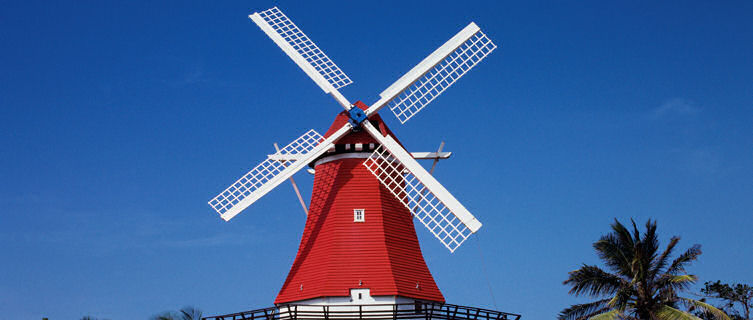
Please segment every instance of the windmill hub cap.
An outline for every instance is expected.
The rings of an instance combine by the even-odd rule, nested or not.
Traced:
[[[367,119],[367,117],[365,113],[362,109],[355,105],[351,107],[351,109],[347,112],[349,113],[350,121],[349,121],[353,126],[354,130],[360,129],[360,125],[363,121]]]

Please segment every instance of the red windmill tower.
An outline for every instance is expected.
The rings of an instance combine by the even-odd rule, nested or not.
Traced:
[[[275,307],[215,317],[215,319],[232,319],[359,318],[380,319],[449,317],[483,319],[506,319],[520,316],[496,311],[446,304],[423,259],[413,224],[413,216],[452,252],[481,227],[481,223],[415,160],[425,158],[435,159],[446,157],[447,153],[411,154],[404,149],[376,112],[387,105],[401,123],[405,123],[497,47],[475,24],[471,23],[380,94],[380,99],[369,107],[360,101],[352,104],[337,90],[353,82],[293,23],[277,7],[250,15],[252,20],[309,76],[344,108],[324,135],[311,130],[267,158],[209,202],[224,220],[229,220],[274,188],[308,165],[315,169],[314,185],[305,227],[294,263],[275,301]]]

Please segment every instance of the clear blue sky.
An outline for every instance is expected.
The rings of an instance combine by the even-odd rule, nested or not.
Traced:
[[[753,283],[753,2],[704,2],[545,3],[509,4],[504,2],[436,4],[321,2],[204,2],[138,3],[2,1],[0,9],[0,319],[75,319],[85,315],[118,319],[144,319],[160,311],[195,305],[210,315],[270,306],[293,260],[305,219],[289,184],[283,185],[227,224],[205,202],[273,151],[272,142],[286,143],[311,128],[324,132],[340,107],[323,93],[246,16],[278,4],[355,82],[341,91],[353,101],[375,102],[379,92],[472,20],[501,47],[415,118],[402,126],[387,112],[383,117],[411,151],[432,151],[443,139],[454,158],[440,163],[435,176],[485,224],[480,233],[452,255],[421,227],[417,230],[427,262],[449,303],[493,308],[523,314],[526,319],[547,319],[575,301],[560,282],[582,263],[598,262],[590,246],[614,220],[657,218],[664,244],[672,234],[682,236],[680,248],[702,243],[704,253],[690,271],[706,279]],[[295,177],[308,198],[312,178],[303,172]]]

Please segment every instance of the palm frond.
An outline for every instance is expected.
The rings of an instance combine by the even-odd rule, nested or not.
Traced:
[[[650,254],[645,248],[645,243],[640,240],[635,242],[635,246],[634,251],[635,252],[631,267],[633,278],[631,282],[638,286],[640,292],[646,291],[647,287],[646,281],[648,277],[648,269],[650,265]],[[648,296],[647,292],[643,295]]]
[[[611,309],[607,304],[610,299],[605,299],[593,302],[584,304],[579,304],[573,305],[561,311],[558,316],[558,319],[563,320],[583,320],[588,318],[594,315],[599,314]]]
[[[675,236],[671,238],[669,243],[664,251],[654,262],[651,273],[653,277],[657,276],[658,274],[662,273],[662,271],[666,266],[669,260],[669,258],[675,246],[676,246],[680,239],[680,238]]]
[[[685,274],[686,275],[675,275],[671,276],[668,280],[670,283],[677,284],[689,285],[694,283],[697,281],[697,277],[698,276]]]
[[[596,266],[588,265],[583,265],[580,269],[569,272],[569,278],[562,283],[571,286],[569,293],[574,294],[577,296],[584,292],[591,296],[598,296],[615,293],[621,286],[626,285],[622,279],[616,275],[607,272]]]
[[[671,307],[666,305],[662,305],[655,314],[655,318],[659,320],[699,320],[701,319],[691,314]]]
[[[646,223],[646,229],[640,242],[641,244],[641,249],[644,259],[641,260],[641,267],[642,271],[646,273],[646,278],[650,280],[651,276],[652,266],[657,256],[659,245],[658,237],[656,233],[657,226],[655,219],[653,222],[650,218]]]
[[[649,219],[646,225],[647,229],[646,233],[643,238],[634,220],[631,217],[631,222],[633,229],[633,236],[634,244],[633,249],[635,253],[631,266],[633,271],[633,275],[634,279],[639,280],[641,285],[645,286],[644,280],[647,278],[648,271],[650,263],[653,257],[654,252],[652,252],[650,243],[647,242],[646,235],[649,234],[651,226],[651,220]]]
[[[699,309],[708,313],[714,316],[718,320],[730,320],[729,316],[721,310],[707,303],[693,299],[685,298],[680,297],[679,300],[688,308]]]
[[[624,237],[624,242],[632,246],[633,238],[629,230],[620,222],[615,218],[613,223],[609,226],[612,228],[612,233],[621,237],[625,236]]]
[[[606,265],[609,270],[630,277],[630,261],[622,250],[617,236],[613,234],[609,234],[603,236],[592,245],[598,256]]]
[[[616,220],[612,225],[612,232],[601,237],[593,246],[596,251],[599,258],[603,260],[610,270],[622,275],[629,279],[633,277],[631,266],[634,256],[634,242],[631,234],[620,222]]]
[[[627,310],[631,302],[632,297],[636,296],[635,289],[631,286],[626,286],[628,287],[623,287],[619,290],[616,293],[610,301],[608,302],[609,306],[618,310]]]
[[[184,307],[183,309],[179,310],[181,320],[200,320],[202,317],[202,311],[196,308],[192,307]]]
[[[689,289],[691,285],[697,281],[697,276],[685,274],[681,275],[664,274],[656,280],[655,285],[658,291],[664,291],[669,289],[675,292],[680,292]]]
[[[631,218],[631,223],[633,227],[633,239],[636,243],[637,242],[641,241],[640,232],[637,227],[636,223],[635,223],[634,219]]]
[[[676,258],[672,263],[667,269],[666,273],[671,274],[676,274],[680,272],[685,272],[685,266],[689,263],[697,259],[698,256],[702,254],[701,247],[699,244],[694,245],[685,252]]]
[[[593,317],[588,318],[588,320],[618,320],[623,318],[622,313],[617,310],[612,310],[607,312],[605,312],[597,315],[591,316]]]
[[[658,240],[656,234],[656,223],[649,219],[646,224],[646,230],[642,237],[634,220],[631,219],[634,237],[634,257],[631,264],[631,271],[634,278],[630,281],[636,285],[639,294],[643,297],[649,297],[654,295],[654,288],[652,285],[653,278],[651,277],[653,261],[656,257],[658,246]]]
[[[654,260],[659,247],[659,243],[657,233],[656,235],[657,225],[656,220],[649,219],[646,224],[646,231],[643,237],[643,242],[647,244],[646,250],[647,249],[651,256],[651,260]]]
[[[163,312],[163,313],[152,317],[151,319],[154,320],[177,320],[177,316],[171,312]]]

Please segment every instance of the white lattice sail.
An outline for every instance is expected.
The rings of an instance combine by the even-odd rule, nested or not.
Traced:
[[[362,163],[380,182],[386,188],[448,249],[453,253],[473,232],[422,183],[386,150],[381,145]]]
[[[283,13],[276,7],[257,13],[250,15],[251,19],[287,54],[327,93],[329,92],[327,83],[332,86],[335,90],[352,83],[351,79],[297,26]]]
[[[425,107],[443,92],[498,47],[480,30],[474,22],[469,25],[426,58],[409,72],[379,95],[384,99],[391,99],[387,103],[390,109],[400,122],[404,123]]]
[[[210,206],[221,215],[223,219],[228,220],[247,207],[287,178],[281,175],[285,169],[304,157],[313,149],[320,144],[323,139],[319,133],[312,129],[284,147],[248,172],[209,202]]]

